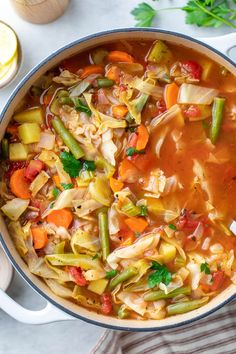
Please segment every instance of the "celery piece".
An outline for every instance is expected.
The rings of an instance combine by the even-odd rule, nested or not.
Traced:
[[[24,144],[27,144],[36,143],[40,141],[40,133],[41,131],[39,126],[38,123],[24,123],[18,127],[18,133],[19,137]]]
[[[27,160],[28,154],[28,147],[21,143],[13,143],[9,145],[9,159],[12,161],[20,161]]]
[[[165,43],[160,40],[157,40],[154,44],[149,53],[147,59],[147,61],[154,62],[158,64],[164,64],[169,62],[172,58],[172,54],[171,52]]]
[[[90,281],[88,288],[88,290],[89,290],[99,295],[103,294],[106,288],[109,281],[106,279],[97,279],[99,280]]]
[[[35,123],[42,124],[43,122],[43,112],[41,108],[42,107],[34,107],[18,113],[16,113],[13,117],[13,118],[16,122],[21,123]]]

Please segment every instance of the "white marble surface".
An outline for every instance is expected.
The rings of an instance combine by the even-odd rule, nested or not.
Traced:
[[[142,0],[72,0],[67,12],[59,19],[51,24],[43,25],[33,25],[22,20],[15,14],[10,5],[8,0],[0,0],[0,19],[10,24],[17,31],[22,47],[24,58],[23,64],[17,78],[11,85],[4,89],[0,89],[0,110],[2,109],[11,91],[23,76],[37,63],[53,51],[71,41],[88,34],[113,28],[129,27],[134,25],[130,10]],[[88,354],[103,331],[103,329],[87,324],[81,321],[64,322],[38,326],[31,326],[18,323],[0,310],[0,354],[40,354],[69,352],[71,354]],[[171,12],[163,12],[154,23],[157,27],[186,33],[195,37],[209,37],[231,32],[230,28],[210,29],[203,29],[192,26],[184,25],[184,13],[176,10]],[[46,302],[32,291],[16,273],[14,279],[8,291],[9,295],[29,309],[41,309]],[[153,6],[168,7],[179,6],[187,2],[180,0],[161,0],[157,3],[149,1]]]

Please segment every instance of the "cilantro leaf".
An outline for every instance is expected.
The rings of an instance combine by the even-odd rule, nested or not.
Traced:
[[[169,228],[175,231],[177,230],[177,228],[174,224],[170,223],[168,226]]]
[[[84,112],[88,115],[91,116],[92,113],[89,107],[82,102],[81,99],[77,98],[73,98],[73,102],[75,106],[76,111]]]
[[[144,2],[139,4],[138,5],[138,6],[131,11],[131,13],[134,17],[137,22],[136,25],[136,27],[150,27],[152,24],[153,20],[156,15],[157,11],[154,9],[148,4]]]
[[[140,214],[139,215],[144,217],[148,216],[148,209],[146,205],[141,205],[140,208]]]
[[[203,263],[202,263],[200,267],[201,272],[204,272],[206,274],[210,274],[211,272],[209,266],[207,262]]]
[[[65,191],[66,190],[73,188],[73,184],[71,183],[65,184],[67,183],[61,183],[61,185]]]
[[[55,198],[57,198],[57,197],[60,193],[59,189],[55,187],[52,192],[52,193]]]
[[[161,282],[165,284],[165,285],[169,285],[172,279],[172,276],[168,269],[165,265],[162,265],[155,261],[154,262],[153,260],[151,269],[155,270],[155,272],[151,273],[148,278],[148,286],[151,288],[155,287],[157,285]]]
[[[63,165],[64,170],[72,177],[74,177],[74,178],[78,176],[81,169],[82,169],[82,165],[81,161],[77,160],[72,154],[65,151],[60,154],[60,158]]]
[[[128,147],[130,148],[126,149],[126,155],[129,156],[133,156],[135,154],[145,154],[145,150],[137,150],[137,149],[133,147]]]
[[[95,163],[94,161],[86,160],[83,162],[83,169],[89,171],[95,171],[96,167]]]

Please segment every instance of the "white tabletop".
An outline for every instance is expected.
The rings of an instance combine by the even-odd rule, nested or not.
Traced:
[[[10,24],[16,31],[19,37],[23,51],[24,61],[16,80],[8,87],[0,90],[0,111],[3,107],[7,98],[21,78],[36,64],[53,51],[68,43],[85,35],[100,31],[114,28],[129,27],[134,26],[134,20],[130,14],[131,8],[143,1],[139,0],[71,0],[71,4],[65,14],[55,22],[45,25],[34,25],[23,21],[13,11],[8,0],[0,0],[0,19]],[[0,353],[11,354],[42,354],[53,353],[88,354],[104,329],[81,322],[83,321],[57,323],[39,326],[31,326],[18,323],[0,310]],[[155,27],[186,33],[195,37],[217,36],[226,33],[233,32],[230,28],[210,29],[204,29],[184,24],[184,13],[177,10],[169,12],[164,12],[155,20]],[[13,282],[8,292],[15,300],[31,309],[38,309],[44,307],[44,300],[34,293],[19,276],[15,275]],[[154,7],[174,7],[187,3],[181,0],[161,0],[157,2],[147,1]]]

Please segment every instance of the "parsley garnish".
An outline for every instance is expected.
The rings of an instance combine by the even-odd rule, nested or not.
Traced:
[[[145,150],[137,150],[137,149],[133,147],[129,147],[131,148],[126,149],[126,155],[129,156],[133,156],[135,154],[145,154]]]
[[[66,190],[73,188],[73,184],[71,183],[65,184],[67,183],[61,183],[61,185],[65,191]]]
[[[155,261],[152,261],[152,265],[151,269],[155,270],[155,272],[151,273],[148,278],[148,286],[151,288],[155,287],[157,285],[161,282],[165,284],[165,285],[169,285],[172,279],[172,276],[168,269],[165,265],[162,265]]]
[[[52,192],[53,195],[56,199],[60,193],[59,189],[55,187]]]
[[[76,111],[79,111],[84,112],[90,116],[91,116],[92,113],[89,107],[82,102],[79,98],[73,98],[73,102],[75,106]]]
[[[117,270],[112,270],[107,272],[106,273],[106,278],[110,279],[116,276],[118,272]]]
[[[175,231],[177,230],[176,226],[173,224],[171,222],[168,226],[169,228]]]
[[[97,252],[92,258],[92,260],[94,260],[98,258],[99,256]]]
[[[202,263],[200,267],[201,272],[204,272],[206,274],[210,274],[211,272],[209,266],[207,262],[203,263]]]
[[[232,28],[236,28],[235,22],[236,18],[236,10],[234,4],[236,4],[235,0],[232,1],[232,5],[228,0],[188,0],[185,6],[174,8],[155,9],[146,3],[145,2],[141,3],[133,10],[131,12],[137,22],[135,26],[142,27],[148,27],[152,26],[153,21],[159,12],[163,10],[183,10],[186,14],[185,21],[187,24],[191,24],[196,25],[202,27],[218,27],[224,24]]]
[[[61,161],[63,165],[64,170],[72,177],[74,177],[74,178],[79,176],[79,172],[80,172],[82,168],[82,164],[81,161],[77,160],[72,154],[65,151],[60,154]]]
[[[96,168],[95,162],[93,161],[85,160],[83,164],[83,169],[89,171],[94,171]]]
[[[144,3],[137,4],[139,5],[131,11],[131,13],[135,18],[136,22],[137,20],[136,26],[139,27],[150,27],[152,24],[153,20],[156,15],[156,10],[154,9],[148,4],[144,2]]]
[[[143,205],[141,205],[140,208],[140,214],[139,215],[144,217],[148,216],[148,210],[147,206]]]

